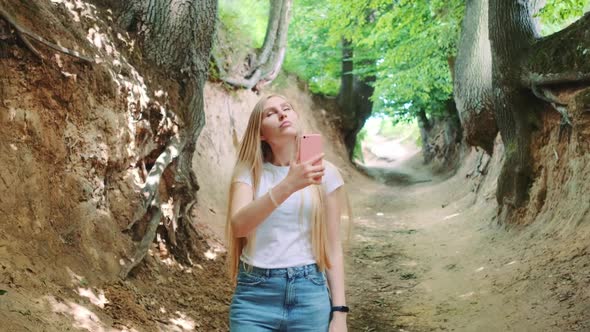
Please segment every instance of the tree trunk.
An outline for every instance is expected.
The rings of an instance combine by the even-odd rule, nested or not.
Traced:
[[[261,64],[265,64],[268,60],[273,49],[278,35],[279,26],[281,19],[281,12],[285,1],[281,1],[269,0],[270,4],[269,13],[269,20],[267,26],[265,37],[260,55],[257,57],[255,65],[252,67],[250,73],[246,76],[249,77]]]
[[[445,107],[443,131],[444,137],[444,144],[443,151],[445,164],[450,167],[454,167],[458,164],[459,152],[463,136],[463,132],[458,114],[456,105],[453,99],[449,99]]]
[[[535,108],[539,106],[534,97],[528,90],[522,89],[521,81],[522,71],[521,60],[535,40],[537,34],[532,16],[534,9],[531,2],[507,0],[496,0],[490,2],[489,12],[490,16],[489,27],[493,66],[492,77],[492,83],[494,87],[494,96],[493,103],[499,128],[505,148],[504,162],[499,176],[496,197],[503,215],[507,216],[514,208],[521,207],[527,200],[528,188],[531,181],[530,148],[531,134]]]
[[[427,117],[426,113],[422,108],[417,114],[418,126],[419,126],[422,144],[422,151],[424,163],[428,163],[432,161],[434,157],[434,152],[430,144],[430,135],[432,127],[430,120]]]
[[[278,75],[282,66],[285,57],[288,37],[288,28],[290,23],[292,0],[283,0],[281,8],[279,26],[277,30],[277,34],[276,41],[273,45],[270,55],[270,59],[261,64],[261,69],[262,73],[260,81],[256,85],[256,90],[260,90],[264,86],[272,82]]]
[[[292,2],[294,0],[271,0],[271,4],[266,34],[265,39],[261,53],[257,60],[252,64],[249,70],[245,75],[241,74],[238,75],[226,73],[221,60],[214,56],[213,59],[220,73],[220,79],[232,86],[239,88],[251,89],[257,91],[274,80],[278,75],[285,57],[287,42],[287,34],[290,21]],[[235,76],[241,76],[236,78]]]
[[[462,138],[461,124],[460,124],[455,105],[451,98],[446,102],[446,106],[442,115],[437,115],[433,116],[429,119],[424,110],[420,110],[417,114],[418,125],[420,130],[424,163],[429,163],[435,160],[440,160],[442,165],[450,169],[456,167],[458,160],[458,153]],[[442,140],[438,138],[442,136]]]
[[[351,161],[353,157],[354,148],[356,144],[356,137],[362,128],[367,119],[371,115],[373,103],[370,99],[374,91],[372,84],[375,80],[374,76],[362,78],[356,77],[353,73],[354,66],[353,63],[353,51],[351,42],[347,40],[343,40],[343,53],[342,66],[341,87],[337,99],[340,111],[340,130],[344,139],[344,143]]]
[[[490,44],[488,36],[488,0],[468,0],[466,4],[466,10],[462,26],[461,37],[458,46],[458,55],[455,63],[454,78],[454,97],[463,129],[466,141],[469,145],[482,147],[488,154],[492,154],[494,141],[498,131],[493,107],[492,80],[492,62]]]
[[[168,191],[172,196],[175,207],[179,233],[177,242],[178,248],[171,248],[177,252],[179,258],[186,258],[191,245],[190,241],[196,235],[191,227],[190,208],[196,203],[197,180],[191,166],[197,139],[205,123],[203,92],[208,73],[210,55],[215,31],[217,11],[217,0],[132,0],[125,4],[120,20],[125,29],[140,32],[144,57],[168,73],[171,78],[177,80],[180,86],[180,95],[183,96],[182,105],[175,111],[181,120],[178,141],[171,140],[168,145],[179,153],[173,172],[174,176],[174,183],[167,183],[170,187]],[[146,202],[159,207],[159,202]],[[158,190],[157,186],[149,190]]]

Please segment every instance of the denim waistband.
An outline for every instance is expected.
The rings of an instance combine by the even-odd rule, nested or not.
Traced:
[[[285,268],[271,268],[269,269],[256,267],[248,264],[240,260],[239,267],[239,271],[242,272],[242,271],[251,274],[269,277],[273,276],[280,277],[287,277],[306,276],[310,274],[316,274],[321,272],[316,263],[312,264],[301,266]]]

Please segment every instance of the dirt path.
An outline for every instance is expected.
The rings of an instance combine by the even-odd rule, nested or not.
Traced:
[[[388,177],[384,170],[376,170],[381,178],[425,180],[428,176],[432,181],[402,181],[397,185],[388,186],[369,181],[354,184],[355,190],[350,193],[356,213],[356,225],[352,244],[347,257],[349,303],[354,311],[349,318],[351,331],[590,331],[588,308],[590,273],[586,248],[572,246],[571,250],[559,249],[549,237],[545,242],[530,241],[524,232],[513,234],[495,225],[494,196],[481,198],[476,202],[463,173],[447,179],[433,177],[414,160],[414,167],[405,167],[411,173],[401,177],[398,170]]]

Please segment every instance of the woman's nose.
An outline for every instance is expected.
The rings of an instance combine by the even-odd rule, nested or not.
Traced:
[[[286,112],[285,112],[281,110],[280,112],[279,110],[278,116],[279,114],[279,119],[281,119],[281,120],[285,118],[287,116]]]

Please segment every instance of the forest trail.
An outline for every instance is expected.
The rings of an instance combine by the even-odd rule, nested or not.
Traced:
[[[544,246],[535,242],[524,232],[510,232],[498,226],[495,221],[495,197],[491,195],[477,201],[463,170],[447,179],[431,175],[416,156],[395,169],[391,169],[392,176],[388,176],[386,169],[368,169],[390,185],[365,180],[349,185],[355,216],[352,244],[347,253],[347,269],[348,299],[352,312],[349,316],[350,331],[588,331],[587,296],[588,266],[575,261],[586,252],[582,245],[578,250],[559,252],[560,247],[549,248],[553,242],[549,238]]]

